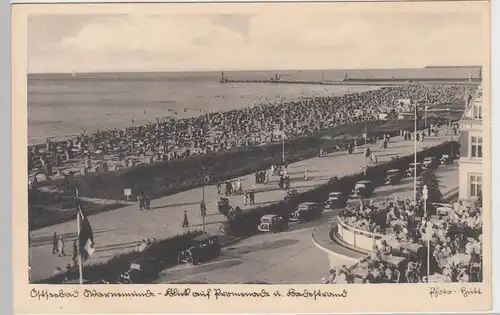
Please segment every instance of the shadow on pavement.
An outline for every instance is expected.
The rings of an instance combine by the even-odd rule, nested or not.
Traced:
[[[198,204],[202,201],[198,201],[194,202],[190,202],[174,204],[163,205],[159,205],[157,206],[151,207],[151,210],[154,210],[167,208],[174,207],[189,206]]]
[[[241,260],[235,259],[229,259],[228,260],[226,256],[225,260],[221,260],[211,261],[198,265],[194,265],[190,264],[180,265],[176,267],[162,271],[160,278],[159,277],[158,282],[171,281],[201,273],[209,272],[211,271],[230,268],[242,264]]]
[[[377,198],[384,197],[399,193],[410,191],[414,190],[413,189],[412,187],[401,187],[399,188],[391,189],[383,191],[376,191],[371,198]]]
[[[250,253],[269,250],[277,249],[293,245],[298,243],[299,241],[295,239],[283,239],[270,242],[264,242],[259,244],[255,244],[243,246],[235,247],[230,247],[226,248],[224,252],[230,257],[238,258]]]
[[[52,245],[53,241],[53,236],[42,236],[44,237],[40,237],[32,238],[30,245],[30,247],[37,247],[47,245]],[[65,242],[66,243],[74,241],[77,237],[77,233],[75,232],[76,233],[71,233],[57,234],[57,237],[63,236],[62,237]],[[93,232],[94,236],[103,234],[107,232],[115,231],[117,229],[110,229],[106,230],[94,230]]]

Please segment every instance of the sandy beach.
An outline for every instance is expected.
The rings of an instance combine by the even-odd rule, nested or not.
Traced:
[[[278,96],[287,99],[292,99],[339,95],[377,89],[377,87],[359,86],[286,85],[264,84],[255,85],[241,84],[219,84],[219,73],[205,73],[201,75],[185,73],[169,73],[160,75],[152,74],[103,74],[97,78],[94,74],[36,75],[30,76],[28,82],[28,112],[29,144],[42,143],[49,137],[59,138],[79,134],[84,128],[87,132],[129,126],[133,121],[137,125],[156,121],[156,118],[169,117],[183,118],[197,116],[210,112],[231,110],[275,101]]]

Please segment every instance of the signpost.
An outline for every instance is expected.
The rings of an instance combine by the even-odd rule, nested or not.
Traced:
[[[129,201],[130,199],[131,194],[132,196],[132,191],[129,187],[128,189],[124,189],[124,195],[126,196],[126,200]]]
[[[428,194],[428,190],[427,185],[424,185],[423,188],[422,193],[422,197],[424,201],[424,217],[427,217],[427,204]]]

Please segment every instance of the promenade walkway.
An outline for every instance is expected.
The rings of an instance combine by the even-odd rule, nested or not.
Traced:
[[[89,220],[93,228],[96,246],[96,252],[87,263],[100,262],[107,260],[120,253],[131,251],[142,239],[151,238],[159,239],[192,230],[201,229],[201,220],[199,207],[202,197],[202,188],[197,188],[151,201],[152,210],[140,212],[136,204],[111,211],[90,216]],[[32,240],[30,248],[30,262],[32,269],[32,282],[52,275],[57,265],[63,268],[71,262],[72,244],[76,237],[76,220],[37,230],[32,232]],[[305,190],[324,183],[334,176],[342,176],[358,172],[364,164],[364,158],[360,148],[358,154],[350,155],[343,152],[330,154],[321,158],[314,158],[300,161],[289,165],[288,171],[292,180],[291,185],[292,189]],[[205,200],[207,207],[206,228],[207,232],[216,232],[219,224],[225,221],[224,217],[218,213],[217,208],[218,195],[215,186],[205,186]],[[397,138],[389,143],[388,149],[382,151],[377,144],[370,145],[370,150],[376,154],[379,162],[389,161],[392,156],[412,154],[414,143]],[[286,193],[278,188],[276,176],[268,186],[257,185],[257,192],[255,198],[256,205],[262,205],[282,201]],[[52,254],[52,237],[53,231],[64,238],[65,244],[65,250],[68,256],[60,257]],[[440,132],[441,136],[437,137],[427,137],[424,143],[418,143],[418,150],[450,140],[449,136],[444,136],[444,132]],[[254,186],[254,174],[239,177],[245,190]],[[239,206],[244,209],[242,195],[228,197],[232,206]],[[190,227],[182,228],[183,211],[187,211]],[[303,174],[308,169],[308,181],[304,181]]]

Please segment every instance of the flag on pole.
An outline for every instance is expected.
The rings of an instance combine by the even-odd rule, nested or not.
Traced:
[[[95,245],[94,241],[93,232],[90,224],[87,218],[83,213],[82,209],[79,207],[79,215],[78,219],[80,220],[80,228],[78,236],[80,253],[81,256],[84,261],[90,257],[95,251],[94,245]]]

